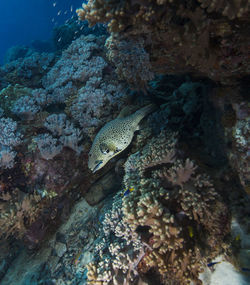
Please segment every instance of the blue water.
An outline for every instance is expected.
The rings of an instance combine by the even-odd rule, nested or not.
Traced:
[[[28,46],[32,40],[47,40],[51,38],[53,29],[54,26],[62,24],[73,15],[75,15],[75,9],[81,7],[83,0],[0,0],[0,64],[3,64],[4,56],[8,48],[17,45],[24,45]]]

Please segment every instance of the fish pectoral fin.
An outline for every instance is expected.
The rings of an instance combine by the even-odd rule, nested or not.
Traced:
[[[126,106],[123,108],[122,109],[117,117],[118,118],[123,118],[128,116],[135,112],[137,110],[138,110],[139,107],[135,105],[136,106],[132,105],[128,105],[130,106]]]

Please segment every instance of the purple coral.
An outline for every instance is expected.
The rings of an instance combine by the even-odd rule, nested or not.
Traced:
[[[97,127],[104,123],[106,118],[110,115],[111,110],[119,107],[121,103],[121,99],[124,95],[125,92],[122,85],[118,85],[116,81],[114,84],[109,84],[102,82],[101,84],[97,77],[95,82],[92,80],[88,81],[86,85],[80,89],[79,89],[77,98],[73,101],[69,109],[72,116],[84,129],[82,130],[87,133],[91,127]]]
[[[120,78],[125,79],[132,87],[137,88],[144,88],[149,80],[153,80],[154,76],[150,62],[149,55],[144,48],[143,45],[144,44],[142,39],[133,40],[129,39],[119,41],[114,37],[112,36],[107,39],[106,44],[107,49],[108,47],[108,56],[111,61],[116,67],[116,71]]]
[[[11,111],[13,113],[21,118],[29,120],[33,119],[36,113],[38,113],[41,109],[41,107],[39,106],[34,98],[28,96],[24,96],[20,98],[14,103],[14,104]]]
[[[0,167],[5,168],[12,168],[14,165],[14,161],[16,154],[16,152],[11,150],[8,146],[6,149],[2,149],[0,152]]]
[[[44,88],[53,96],[55,101],[63,102],[67,97],[75,93],[77,89],[76,86],[85,82],[94,75],[98,77],[102,76],[103,69],[108,65],[103,58],[99,56],[94,56],[93,52],[100,49],[96,42],[97,38],[93,34],[85,37],[83,36],[74,41],[62,54],[62,57],[57,62],[54,66],[42,80]]]
[[[41,134],[43,135],[39,135],[36,137],[34,139],[37,144],[39,150],[42,157],[43,158],[47,160],[52,159],[61,152],[61,151],[63,147],[59,144],[58,146],[57,140],[50,135],[48,134]]]
[[[21,134],[17,132],[17,123],[10,118],[1,118],[0,121],[0,167],[7,168],[12,168],[14,165],[14,161],[16,154],[17,153],[13,151],[13,148],[21,143]]]
[[[78,153],[79,155],[82,150],[82,146],[78,146],[82,138],[82,135],[80,129],[74,127],[74,126],[68,119],[67,121],[66,115],[62,113],[63,114],[53,114],[48,116],[44,124],[45,128],[50,131],[53,135],[47,134],[42,134],[34,138],[42,157],[47,160],[52,159],[62,151],[63,147],[68,147]]]

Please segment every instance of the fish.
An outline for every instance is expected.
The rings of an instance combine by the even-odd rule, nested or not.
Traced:
[[[219,262],[212,262],[207,264],[208,267],[211,267],[217,264],[221,263],[221,261]]]
[[[240,239],[240,235],[238,235],[235,237],[235,241],[240,241],[241,237]]]
[[[130,192],[134,191],[134,187],[131,187],[126,190],[125,191],[123,194],[123,197],[127,196],[131,193]]]
[[[186,227],[188,228],[189,235],[192,239],[194,236],[194,234],[193,227],[191,226]]]
[[[128,116],[123,117],[122,113],[115,119],[105,124],[100,130],[96,136],[89,152],[88,159],[88,166],[90,170],[94,173],[102,168],[106,165],[108,161],[126,149],[130,144],[133,138],[135,131],[139,130],[139,124],[142,119],[156,109],[156,105],[150,104],[138,110],[134,113]]]

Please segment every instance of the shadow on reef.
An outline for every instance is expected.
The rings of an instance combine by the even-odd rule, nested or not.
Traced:
[[[232,89],[224,88],[208,79],[195,79],[187,75],[183,76],[161,75],[163,76],[156,76],[156,80],[149,82],[149,92],[159,106],[161,111],[154,113],[148,121],[155,135],[159,134],[166,127],[173,132],[178,131],[179,137],[179,146],[181,151],[196,161],[196,163],[210,174],[218,185],[219,192],[229,204],[238,199],[242,199],[246,194],[237,173],[234,168],[235,166],[229,159],[231,156],[230,152],[234,152],[236,143],[233,137],[233,128],[240,119],[247,117],[246,112],[240,102],[244,101],[246,97],[249,84],[247,77],[242,78],[239,88]],[[227,189],[231,189],[230,194]]]
[[[155,134],[159,133],[162,129],[166,127],[173,131],[178,130],[180,137],[180,142],[192,156],[199,153],[200,159],[209,166],[217,168],[221,167],[227,163],[227,158],[225,150],[225,142],[223,130],[220,121],[221,114],[215,108],[209,97],[212,89],[216,87],[214,83],[208,80],[198,80],[192,79],[188,76],[160,76],[154,81],[150,82],[149,92],[157,101],[160,106],[161,110],[155,114],[151,124]]]

